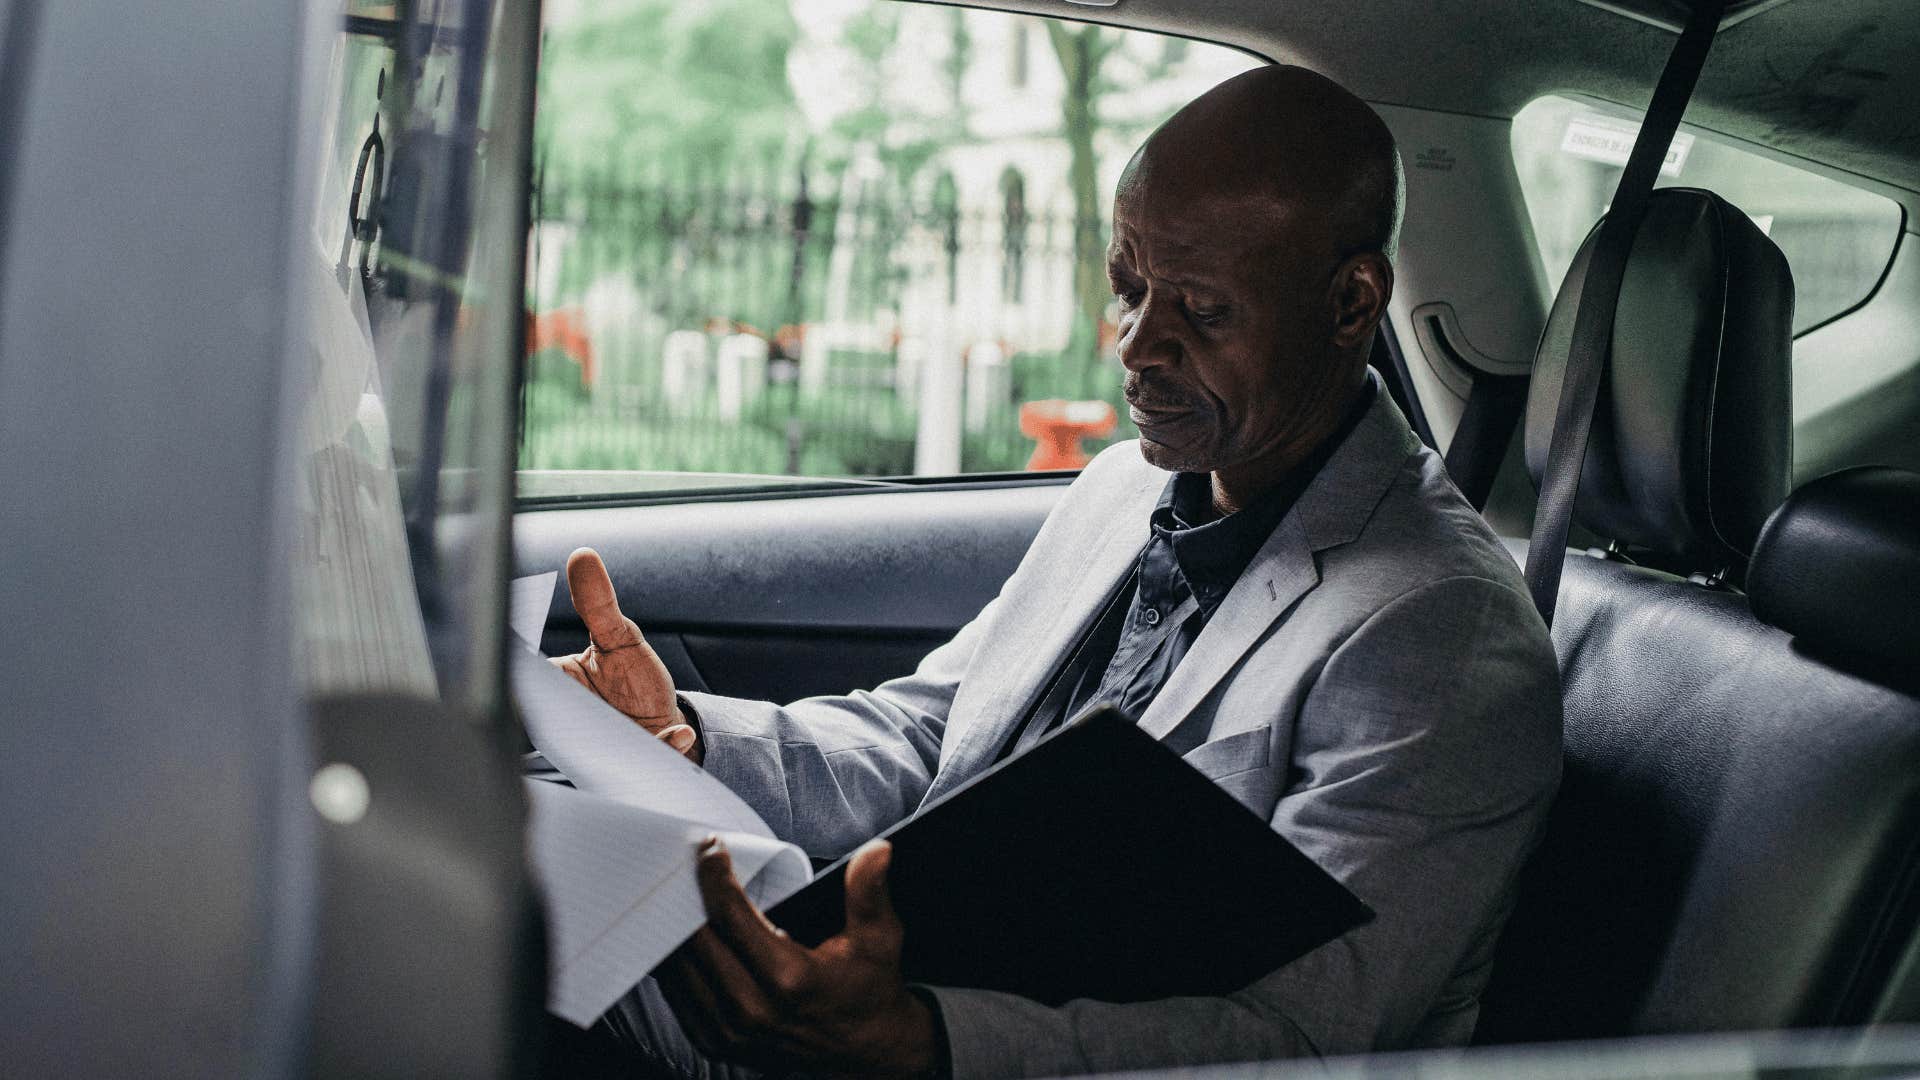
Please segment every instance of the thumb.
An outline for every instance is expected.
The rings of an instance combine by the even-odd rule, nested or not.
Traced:
[[[603,562],[595,550],[583,547],[574,551],[568,558],[566,569],[569,590],[573,607],[582,619],[594,644],[608,648],[616,648],[637,644],[640,640],[637,628],[620,611],[615,591]]]
[[[901,932],[900,922],[892,904],[888,879],[893,853],[890,841],[874,840],[865,845],[854,855],[847,868],[845,882],[846,927],[849,933],[881,933],[897,937]]]
[[[693,727],[684,723],[668,725],[656,732],[657,737],[664,741],[676,751],[684,756],[690,756],[697,739],[697,733]]]

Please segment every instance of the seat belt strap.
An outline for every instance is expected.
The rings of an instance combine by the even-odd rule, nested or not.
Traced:
[[[1563,371],[1547,459],[1543,471],[1525,571],[1528,589],[1544,621],[1551,627],[1556,606],[1571,519],[1596,404],[1611,346],[1617,304],[1627,261],[1653,187],[1721,20],[1726,0],[1694,0],[1691,15],[1662,72],[1610,206],[1587,258],[1567,361]]]
[[[1397,346],[1391,339],[1392,329],[1384,317],[1375,333],[1368,365],[1374,369],[1392,401],[1401,411],[1422,442],[1430,448],[1436,446],[1429,424],[1416,396],[1411,393],[1411,375]]]
[[[1448,475],[1476,511],[1484,510],[1496,476],[1524,409],[1529,379],[1523,375],[1501,375],[1475,372],[1466,405],[1444,459]]]

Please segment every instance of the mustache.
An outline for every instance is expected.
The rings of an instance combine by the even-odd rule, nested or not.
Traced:
[[[1146,412],[1162,412],[1191,411],[1198,403],[1194,396],[1162,383],[1149,384],[1136,373],[1129,373],[1123,384],[1123,396],[1128,403]]]

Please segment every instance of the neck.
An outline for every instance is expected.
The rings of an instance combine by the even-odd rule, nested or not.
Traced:
[[[1251,504],[1279,486],[1335,433],[1352,410],[1366,384],[1364,377],[1340,396],[1334,407],[1318,410],[1316,422],[1267,451],[1244,462],[1214,470],[1210,475],[1213,506],[1221,516],[1233,513]]]

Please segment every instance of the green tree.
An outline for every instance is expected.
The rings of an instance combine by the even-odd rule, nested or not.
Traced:
[[[897,41],[899,30],[899,10],[894,4],[872,6],[853,15],[841,28],[840,42],[854,58],[855,63],[848,76],[858,84],[866,104],[836,119],[834,133],[848,143],[877,140],[887,129],[891,117],[881,103],[885,87],[885,61]]]
[[[1080,318],[1071,346],[1089,356],[1096,348],[1098,326],[1111,296],[1104,270],[1105,258],[1099,194],[1095,137],[1100,121],[1097,105],[1104,86],[1100,78],[1101,67],[1119,43],[1119,35],[1093,25],[1074,25],[1045,19],[1048,36],[1066,83],[1061,99],[1064,134],[1070,152],[1068,177],[1073,219],[1074,292]]]
[[[959,136],[953,131],[934,131],[923,127],[903,136],[900,113],[887,104],[887,61],[896,48],[900,32],[900,4],[889,2],[877,2],[851,16],[841,28],[839,40],[855,60],[846,76],[858,86],[865,104],[836,118],[822,143],[821,159],[829,173],[837,172],[859,148],[871,152],[886,170],[890,186],[886,197],[903,201],[907,198],[912,178],[940,149]],[[944,121],[965,125],[959,109],[935,110]],[[956,44],[964,48],[964,28],[958,25],[959,10],[954,11]],[[958,75],[948,63],[947,79],[957,86]]]
[[[948,84],[949,104],[955,137],[965,139],[967,135],[967,112],[964,93],[965,75],[972,58],[972,41],[966,25],[966,12],[957,7],[949,12],[949,49],[944,65],[944,72]]]
[[[579,240],[565,244],[553,290],[537,301],[550,307],[576,302],[590,284],[620,274],[645,291],[656,313],[675,323],[723,317],[769,328],[780,325],[788,249],[732,242],[746,222],[768,214],[750,193],[779,200],[803,151],[804,124],[787,76],[787,57],[799,30],[784,0],[598,0],[576,6],[544,34],[536,136],[540,159],[542,214],[588,223]],[[677,275],[668,268],[689,260],[696,272]],[[627,364],[651,363],[636,353]]]
[[[787,52],[798,30],[785,4],[768,0],[704,0],[697,4],[669,0],[606,0],[588,7],[591,14],[551,27],[546,37],[537,138],[548,163],[566,168],[621,166],[677,176],[714,162],[771,164],[793,152],[789,142],[802,125],[786,73]]]

